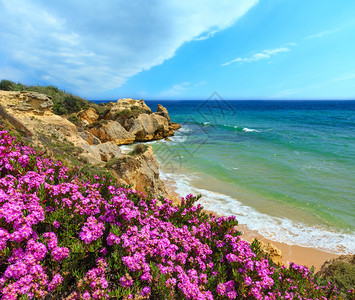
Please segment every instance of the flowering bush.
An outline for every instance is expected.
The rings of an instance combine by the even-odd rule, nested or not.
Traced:
[[[65,298],[70,299],[146,298],[157,299],[339,299],[336,287],[330,283],[319,287],[312,273],[307,268],[293,264],[288,268],[275,266],[258,249],[257,241],[251,245],[240,239],[240,233],[234,228],[237,224],[235,217],[218,217],[205,215],[200,205],[193,205],[198,198],[191,195],[186,196],[177,207],[169,199],[153,199],[135,191],[117,186],[113,180],[95,175],[90,181],[83,181],[59,161],[53,161],[37,153],[33,149],[18,142],[5,131],[0,131],[0,294],[3,299]]]

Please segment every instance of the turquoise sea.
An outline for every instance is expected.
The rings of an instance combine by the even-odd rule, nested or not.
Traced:
[[[180,123],[182,127],[170,141],[159,141],[151,143],[161,167],[162,177],[173,184],[180,195],[193,194],[202,194],[201,202],[205,208],[224,214],[235,214],[239,222],[273,240],[309,247],[316,247],[336,254],[355,253],[355,101],[228,101],[211,99],[206,101],[145,101],[155,112],[158,103],[164,105],[168,110],[173,121]]]

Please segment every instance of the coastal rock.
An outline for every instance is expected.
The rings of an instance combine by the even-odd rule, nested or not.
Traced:
[[[86,125],[92,124],[92,123],[96,122],[99,118],[98,114],[97,114],[96,110],[90,107],[90,108],[87,109],[81,112],[78,116],[81,121]]]
[[[87,130],[95,136],[102,142],[115,141],[116,145],[131,144],[135,140],[135,136],[131,132],[127,132],[125,128],[119,123],[115,121],[110,120],[98,127],[93,127]]]
[[[150,194],[154,197],[160,197],[158,196],[168,197],[168,193],[165,186],[163,181],[159,178],[159,165],[154,154],[151,146],[147,146],[144,152],[134,156],[127,155],[123,156],[113,163],[111,167],[115,172],[119,181],[124,184],[133,184],[132,188],[142,193],[146,194],[145,186]]]
[[[51,109],[53,105],[51,98],[45,95],[34,92],[24,92],[0,91],[0,102],[4,107],[8,108],[18,112],[18,113],[22,112],[31,113],[35,115],[43,115],[47,112],[51,112]]]
[[[180,124],[174,122],[170,122],[169,125],[168,132],[168,136],[174,136],[175,132],[176,131],[182,127]]]
[[[157,112],[154,114],[159,115],[160,115],[166,118],[168,121],[169,123],[171,120],[169,114],[166,108],[160,104],[158,104],[157,108]]]
[[[267,254],[270,259],[276,264],[278,265],[282,265],[282,255],[281,250],[271,243],[270,242],[264,243],[261,241],[259,241],[260,245],[260,249],[266,254]]]
[[[145,141],[164,138],[168,136],[168,132],[169,127],[168,122],[166,118],[155,114],[150,115],[146,114],[140,114],[137,118],[133,118],[128,120],[125,125],[127,130],[135,136],[135,141]]]
[[[96,152],[96,150],[99,154],[101,159],[101,161],[107,162],[112,159],[121,157],[122,155],[120,148],[117,146],[115,142],[111,141],[109,142],[103,143],[96,145],[91,145],[91,149]]]
[[[106,117],[106,119],[116,120],[120,115],[120,114],[123,110],[126,114],[132,115],[140,113],[148,113],[148,114],[152,113],[151,109],[145,104],[144,100],[136,100],[132,98],[123,98],[118,100],[117,101],[117,102],[113,104],[108,105],[108,108],[110,108],[110,110]]]
[[[86,141],[89,145],[97,145],[101,143],[101,141],[95,136],[91,133],[85,130],[80,132],[79,133],[80,137]]]

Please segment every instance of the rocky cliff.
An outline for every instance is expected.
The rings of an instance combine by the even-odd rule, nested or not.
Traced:
[[[152,112],[150,108],[143,101],[129,98],[119,99],[116,103],[112,102],[102,105],[88,103],[87,107],[79,112],[62,116],[54,114],[52,108],[53,104],[51,98],[45,95],[34,92],[16,92],[0,91],[0,114],[3,120],[7,120],[9,124],[26,136],[36,145],[48,149],[50,144],[54,144],[75,152],[80,160],[98,166],[108,166],[122,183],[133,185],[136,190],[146,193],[145,188],[154,196],[168,196],[164,184],[159,177],[159,166],[151,147],[132,155],[122,155],[119,145],[129,144],[165,138],[174,135],[174,131],[182,126],[171,122],[168,112],[163,106],[159,105],[156,113]]]

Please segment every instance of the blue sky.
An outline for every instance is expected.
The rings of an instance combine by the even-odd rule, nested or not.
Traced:
[[[126,97],[149,99],[206,99],[215,91],[227,99],[355,99],[355,1],[345,0],[173,0],[132,1],[114,0],[89,1],[73,0],[52,1],[36,0],[0,0],[0,79],[7,79],[28,84],[52,84],[89,99],[115,99]]]

